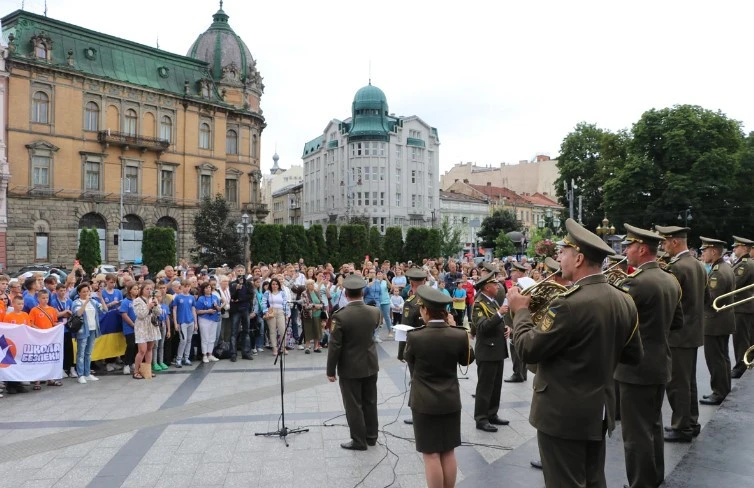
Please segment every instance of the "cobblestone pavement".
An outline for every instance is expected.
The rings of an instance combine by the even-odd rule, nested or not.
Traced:
[[[287,428],[309,428],[308,432],[288,435],[289,448],[279,436],[265,437],[254,434],[278,430],[281,425],[280,371],[269,351],[262,352],[252,361],[207,363],[161,373],[155,380],[135,380],[121,374],[103,374],[99,382],[82,385],[66,378],[62,388],[44,387],[41,391],[1,398],[0,441],[0,487],[198,487],[288,487],[297,486],[337,488],[354,486],[411,488],[425,486],[423,463],[412,442],[413,432],[402,420],[408,416],[407,398],[408,376],[406,365],[396,360],[397,344],[383,335],[385,342],[378,344],[380,371],[378,382],[379,420],[382,431],[378,446],[365,452],[345,451],[338,444],[349,439],[338,386],[327,382],[325,374],[326,354],[308,354],[296,349],[286,357],[285,384],[285,419]],[[456,450],[459,463],[458,486],[473,487],[504,480],[503,486],[543,486],[542,474],[527,465],[537,454],[535,431],[528,423],[532,375],[527,383],[504,383],[500,416],[510,420],[510,425],[491,435],[474,429],[472,394],[476,385],[476,368],[472,365],[464,376],[459,372],[463,403],[462,438],[466,444]],[[617,486],[625,480],[620,428],[608,443],[608,486]],[[670,473],[688,449],[688,445],[667,445],[666,473]],[[700,351],[699,394],[708,392],[708,373]],[[702,424],[706,423],[716,409],[701,406]],[[511,363],[506,360],[505,375],[511,374]]]

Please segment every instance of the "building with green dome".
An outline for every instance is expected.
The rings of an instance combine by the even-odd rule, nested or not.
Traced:
[[[439,219],[439,139],[437,130],[417,116],[402,117],[390,112],[385,92],[370,83],[356,91],[351,109],[351,117],[344,120],[333,119],[327,124],[323,133],[305,144],[302,157],[304,166],[303,213],[304,225],[321,224],[343,224],[355,217],[366,218],[383,233],[388,226],[410,227],[433,226]]]

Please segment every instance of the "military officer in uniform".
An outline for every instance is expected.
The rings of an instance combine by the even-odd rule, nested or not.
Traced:
[[[679,282],[682,292],[681,304],[684,317],[683,328],[671,331],[668,340],[671,350],[671,376],[666,388],[669,403],[672,409],[671,425],[665,428],[665,442],[689,442],[700,432],[696,370],[698,348],[704,344],[703,314],[706,278],[704,267],[689,253],[687,242],[687,234],[690,229],[686,227],[668,226],[655,226],[655,230],[665,239],[663,247],[670,257],[667,268]]]
[[[403,313],[402,317],[401,324],[410,326],[416,328],[420,327],[424,325],[420,311],[419,301],[416,295],[417,289],[425,283],[427,276],[425,271],[418,267],[412,267],[405,274],[409,281],[410,287],[409,295],[404,303]],[[398,348],[398,359],[404,362],[404,354],[406,343],[405,341],[399,341]],[[404,423],[410,425],[413,423],[412,418],[404,419]]]
[[[350,275],[343,283],[347,304],[333,313],[331,333],[329,343],[326,374],[330,382],[336,382],[336,368],[340,377],[339,382],[351,438],[350,442],[342,443],[340,447],[350,450],[366,450],[368,445],[375,445],[378,436],[377,391],[378,361],[375,344],[372,339],[374,331],[380,324],[382,317],[379,309],[365,304],[363,300],[363,290],[367,283],[364,279],[356,275]]]
[[[754,338],[754,299],[733,308],[735,316],[736,329],[733,338],[735,364],[731,372],[731,378],[740,378],[747,369],[743,361],[744,353],[751,345]],[[754,261],[749,257],[754,241],[740,237],[734,236],[733,252],[737,259],[733,266],[733,270],[736,282],[736,289],[739,290],[754,283]],[[736,302],[754,296],[754,287],[735,295]]]
[[[710,238],[700,237],[702,244],[702,260],[710,269],[707,282],[707,293],[704,304],[704,348],[705,358],[710,374],[711,394],[703,397],[700,403],[706,405],[720,405],[731,389],[731,369],[729,353],[729,345],[730,335],[735,332],[735,316],[733,308],[719,311],[715,311],[712,305],[714,299],[721,295],[734,291],[736,285],[733,270],[722,258],[725,241]],[[732,302],[733,296],[723,300],[717,305],[722,305]]]
[[[638,314],[633,301],[628,294],[610,285],[601,270],[601,262],[614,251],[597,236],[569,218],[566,222],[567,236],[560,242],[559,259],[564,279],[573,280],[573,286],[550,303],[541,324],[534,324],[529,309],[531,297],[522,295],[515,288],[508,291],[509,306],[513,315],[513,335],[516,348],[524,362],[537,365],[537,373],[534,378],[530,422],[536,429],[546,486],[584,486],[605,487],[605,433],[614,430],[615,403],[613,374],[618,363],[639,364],[643,354],[638,328]]]
[[[503,370],[504,360],[508,355],[506,340],[508,333],[504,321],[504,317],[508,311],[508,306],[501,303],[495,298],[498,294],[501,285],[495,278],[495,274],[489,272],[475,284],[475,288],[478,292],[473,306],[472,313],[471,335],[476,337],[475,348],[478,381],[475,396],[475,407],[474,416],[476,423],[476,428],[488,432],[497,432],[497,425],[508,425],[509,421],[499,417],[498,413],[503,377]]]
[[[406,343],[405,357],[411,371],[412,378],[409,401],[412,412],[416,449],[423,454],[427,484],[431,488],[441,488],[455,485],[457,465],[453,449],[461,444],[460,426],[461,418],[461,403],[457,372],[457,365],[468,366],[474,359],[469,337],[464,328],[449,326],[447,307],[452,301],[450,297],[435,289],[425,285],[418,287],[417,294],[421,316],[427,325],[409,331]]]
[[[504,382],[512,383],[525,382],[527,379],[527,370],[526,366],[515,352],[515,347],[511,342],[510,349],[510,355],[513,365],[513,371],[512,375],[504,380]],[[518,286],[522,290],[536,283],[525,275],[528,271],[526,267],[515,262],[511,263],[511,279],[513,286]],[[506,317],[506,326],[510,326],[513,323],[508,314]],[[526,280],[530,283],[525,284]]]
[[[620,406],[627,476],[630,488],[657,487],[664,481],[664,443],[662,409],[666,384],[670,377],[671,355],[668,339],[671,329],[683,328],[683,314],[681,306],[681,289],[676,277],[662,269],[657,261],[657,249],[663,238],[654,232],[624,224],[627,234],[624,241],[628,265],[635,269],[619,286],[632,297],[638,311],[640,336],[644,350],[643,360],[637,365],[618,364],[614,375],[620,390]]]

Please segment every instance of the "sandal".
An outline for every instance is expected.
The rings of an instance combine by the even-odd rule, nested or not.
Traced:
[[[138,379],[136,380],[144,379],[141,373],[137,372],[132,375],[133,380],[134,379]]]
[[[47,386],[54,386],[58,387],[63,386],[63,383],[61,381],[57,380],[50,380],[47,382]]]

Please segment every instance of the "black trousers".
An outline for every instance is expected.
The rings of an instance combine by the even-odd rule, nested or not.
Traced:
[[[135,334],[132,333],[124,336],[126,341],[126,348],[124,356],[124,361],[126,365],[130,367],[134,364],[136,352],[135,338]]]
[[[240,310],[231,312],[230,316],[231,322],[231,335],[230,339],[231,353],[231,357],[236,357],[238,350],[239,332],[240,334],[240,344],[243,357],[249,357],[251,353],[250,317],[250,311],[247,309],[242,309]]]
[[[735,363],[733,369],[742,373],[746,371],[746,367],[743,360],[745,351],[752,345],[752,339],[754,336],[754,314],[735,313],[735,320],[736,328],[733,337],[733,343]]]
[[[494,418],[497,414],[499,409],[503,375],[504,361],[477,361],[477,373],[478,379],[476,390],[474,417],[477,423]]]
[[[404,355],[406,343],[405,341],[399,341],[398,344],[398,348],[397,359],[401,361],[405,360],[404,359]]]
[[[600,441],[572,440],[563,439],[551,436],[538,431],[537,436],[546,487],[592,487],[607,488],[604,470],[605,464],[605,442],[604,438]]]
[[[377,374],[363,378],[338,378],[351,438],[356,445],[367,446],[367,441],[376,442],[378,435],[377,390]]]
[[[667,394],[669,403],[672,409],[671,422],[671,428],[691,435],[694,429],[698,427],[699,408],[696,376],[697,356],[697,348],[671,348],[672,367],[670,380],[667,385]]]
[[[626,470],[630,488],[658,487],[664,480],[664,437],[662,417],[662,407],[665,390],[665,385],[638,385],[619,382],[621,399],[621,423],[624,446]]]
[[[67,373],[74,367],[76,362],[73,354],[73,350],[72,337],[70,331],[66,328],[64,333],[63,350],[63,370]]]
[[[513,373],[518,375],[525,380],[527,379],[527,370],[526,365],[520,358],[516,352],[515,348],[513,343],[511,341],[510,346],[510,354],[513,365]]]
[[[730,393],[731,387],[731,365],[729,353],[729,334],[724,335],[714,336],[704,335],[704,348],[705,358],[710,374],[710,384],[713,394],[723,400]]]

